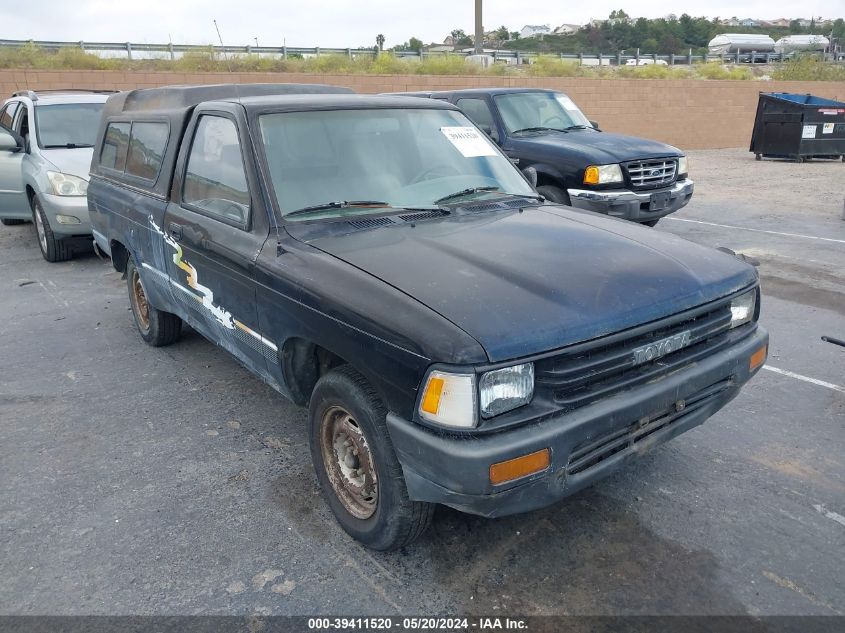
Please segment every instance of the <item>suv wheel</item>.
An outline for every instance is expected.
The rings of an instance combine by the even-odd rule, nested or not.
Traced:
[[[131,255],[126,263],[126,278],[132,312],[137,327],[144,341],[150,345],[155,347],[168,345],[178,340],[181,334],[182,322],[180,318],[173,314],[156,309],[149,303],[144,286]]]
[[[35,225],[40,249],[44,258],[49,262],[55,262],[66,261],[71,259],[73,252],[68,243],[63,240],[56,238],[49,224],[47,217],[37,196],[33,196],[32,201],[33,221]]]
[[[383,551],[399,548],[416,540],[431,525],[435,504],[410,501],[402,470],[389,437],[385,419],[386,410],[375,392],[366,380],[349,366],[342,366],[329,372],[318,381],[311,398],[309,412],[311,452],[321,490],[340,525],[348,534],[370,548]]]
[[[0,220],[4,226],[9,226],[20,225],[26,223],[26,220],[16,219],[11,219],[5,218]]]
[[[548,200],[557,203],[565,205],[571,205],[571,202],[568,193],[562,189],[558,187],[550,185],[543,185],[536,188],[538,193]]]

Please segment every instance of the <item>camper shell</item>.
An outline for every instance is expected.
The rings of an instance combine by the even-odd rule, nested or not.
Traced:
[[[344,94],[355,93],[351,89],[320,84],[265,84],[224,84],[193,86],[168,86],[159,88],[139,89],[115,94],[106,101],[90,170],[91,175],[120,181],[138,187],[163,198],[168,196],[180,143],[195,106],[209,101],[228,100],[262,96],[310,94]],[[125,172],[121,173],[103,166],[98,149],[103,147],[103,142],[109,123],[118,122],[165,122],[168,126],[168,140],[158,173],[154,179],[137,177]]]

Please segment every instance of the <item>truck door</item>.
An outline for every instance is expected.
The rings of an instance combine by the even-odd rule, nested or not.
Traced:
[[[20,102],[12,102],[5,105],[0,111],[0,219],[28,219],[31,215],[23,183],[22,164],[24,153],[18,143],[20,139],[12,131],[12,122]]]
[[[275,348],[258,332],[254,270],[254,262],[268,235],[269,225],[266,212],[260,201],[253,158],[250,152],[244,114],[240,105],[232,104],[231,111],[197,109],[187,131],[177,164],[177,173],[161,229],[170,279],[176,301],[182,304],[188,322],[237,357],[252,370],[267,377],[267,356],[275,357]]]

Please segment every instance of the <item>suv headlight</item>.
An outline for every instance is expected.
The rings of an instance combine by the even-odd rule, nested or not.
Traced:
[[[730,328],[735,328],[751,321],[754,316],[756,305],[756,289],[738,296],[731,301],[731,317]]]
[[[588,184],[593,185],[600,184],[619,183],[623,182],[622,170],[619,164],[610,164],[608,165],[594,165],[588,166],[585,170],[583,180],[584,184]]]
[[[422,419],[442,426],[457,428],[473,428],[477,426],[479,409],[482,417],[489,418],[530,403],[534,392],[534,363],[527,363],[483,373],[478,379],[478,387],[476,391],[476,375],[453,373],[435,370],[430,372],[425,382],[419,406],[419,413]]]
[[[85,179],[75,176],[58,172],[51,171],[47,171],[47,176],[53,189],[54,194],[60,196],[85,196],[87,193],[88,183]]]
[[[682,156],[678,158],[678,176],[683,176],[688,174],[688,160],[686,156]]]
[[[483,373],[480,378],[479,383],[480,410],[483,417],[488,418],[514,409],[529,403],[533,396],[534,386],[534,366],[532,362]]]

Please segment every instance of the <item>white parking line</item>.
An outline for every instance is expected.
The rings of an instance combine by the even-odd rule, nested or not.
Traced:
[[[835,512],[826,509],[824,505],[817,504],[812,506],[818,512],[824,516],[844,526],[845,526],[845,517]]]
[[[735,229],[768,234],[816,240],[845,244],[845,240],[791,233],[766,230],[730,225],[721,224],[710,222],[672,217],[668,217],[663,219],[665,219],[683,222],[693,223],[731,229]]]
[[[845,394],[845,387],[806,376],[768,365],[764,365],[763,369],[767,370],[789,377],[837,391]]]

